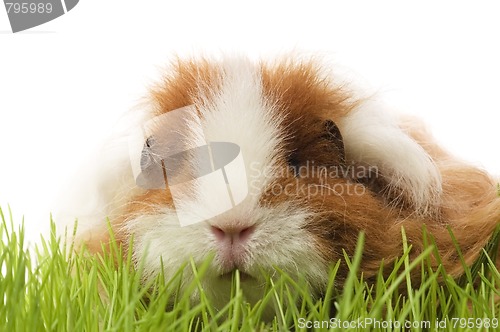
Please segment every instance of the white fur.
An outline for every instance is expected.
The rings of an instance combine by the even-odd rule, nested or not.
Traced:
[[[101,233],[105,227],[108,216],[111,220],[116,216],[120,215],[123,211],[123,207],[127,201],[137,190],[132,172],[129,153],[129,129],[139,127],[145,120],[144,106],[125,114],[117,124],[104,146],[93,154],[86,163],[81,166],[74,181],[61,191],[57,200],[58,210],[54,211],[54,218],[59,225],[58,230],[63,235],[66,230],[70,236],[76,219],[78,221],[77,238],[91,239],[95,233]]]
[[[379,167],[379,173],[389,181],[389,192],[398,188],[408,195],[418,214],[429,214],[438,204],[442,189],[440,172],[432,159],[422,147],[401,129],[396,118],[385,105],[376,101],[370,100],[364,102],[338,124],[343,135],[347,158],[359,162]]]

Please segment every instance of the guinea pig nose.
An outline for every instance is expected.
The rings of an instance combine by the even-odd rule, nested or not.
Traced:
[[[242,225],[212,225],[211,228],[212,233],[213,233],[218,241],[224,241],[228,239],[232,242],[245,242],[254,231],[254,226]]]

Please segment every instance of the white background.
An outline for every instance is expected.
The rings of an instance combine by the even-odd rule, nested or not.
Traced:
[[[499,129],[500,120],[500,10],[494,2],[416,1],[411,5],[405,1],[247,1],[112,1],[82,0],[69,14],[23,33],[11,34],[6,11],[0,8],[0,204],[5,211],[10,203],[16,222],[24,218],[31,238],[49,224],[49,214],[55,207],[54,196],[110,132],[121,114],[135,106],[172,55],[230,52],[262,57],[294,50],[326,54],[340,67],[349,68],[403,112],[417,114],[427,122],[438,139],[453,152],[500,175]]]

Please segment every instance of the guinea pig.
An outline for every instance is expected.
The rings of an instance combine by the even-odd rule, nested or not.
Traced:
[[[450,275],[457,277],[464,273],[448,228],[452,230],[468,265],[475,261],[500,221],[500,204],[495,179],[484,171],[459,160],[441,148],[418,120],[393,113],[383,104],[370,98],[358,97],[360,93],[339,82],[326,64],[315,59],[283,58],[273,61],[253,61],[240,56],[218,59],[179,59],[173,62],[160,81],[152,87],[146,103],[136,113],[138,119],[121,142],[127,146],[119,158],[99,160],[104,169],[99,185],[97,219],[78,237],[95,253],[109,238],[105,216],[109,218],[116,239],[132,256],[136,262],[142,261],[146,280],[162,271],[168,280],[191,258],[197,265],[214,256],[202,281],[208,297],[220,307],[229,299],[232,272],[240,270],[242,291],[252,303],[259,299],[263,283],[262,270],[272,276],[277,267],[293,277],[303,277],[315,292],[321,293],[327,287],[329,267],[343,257],[343,250],[353,255],[360,231],[365,233],[365,242],[360,268],[366,279],[376,275],[382,262],[389,265],[403,253],[401,230],[403,226],[414,258],[424,250],[423,226],[436,241],[444,268]],[[347,265],[341,265],[337,278],[340,286],[348,271]],[[187,267],[183,276],[187,283],[194,275]],[[134,245],[128,247],[132,236]]]

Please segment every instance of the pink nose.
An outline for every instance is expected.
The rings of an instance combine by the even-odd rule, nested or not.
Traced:
[[[230,242],[231,244],[238,243],[242,243],[246,241],[254,231],[254,226],[242,225],[234,225],[212,225],[211,230],[214,235],[219,242]]]

